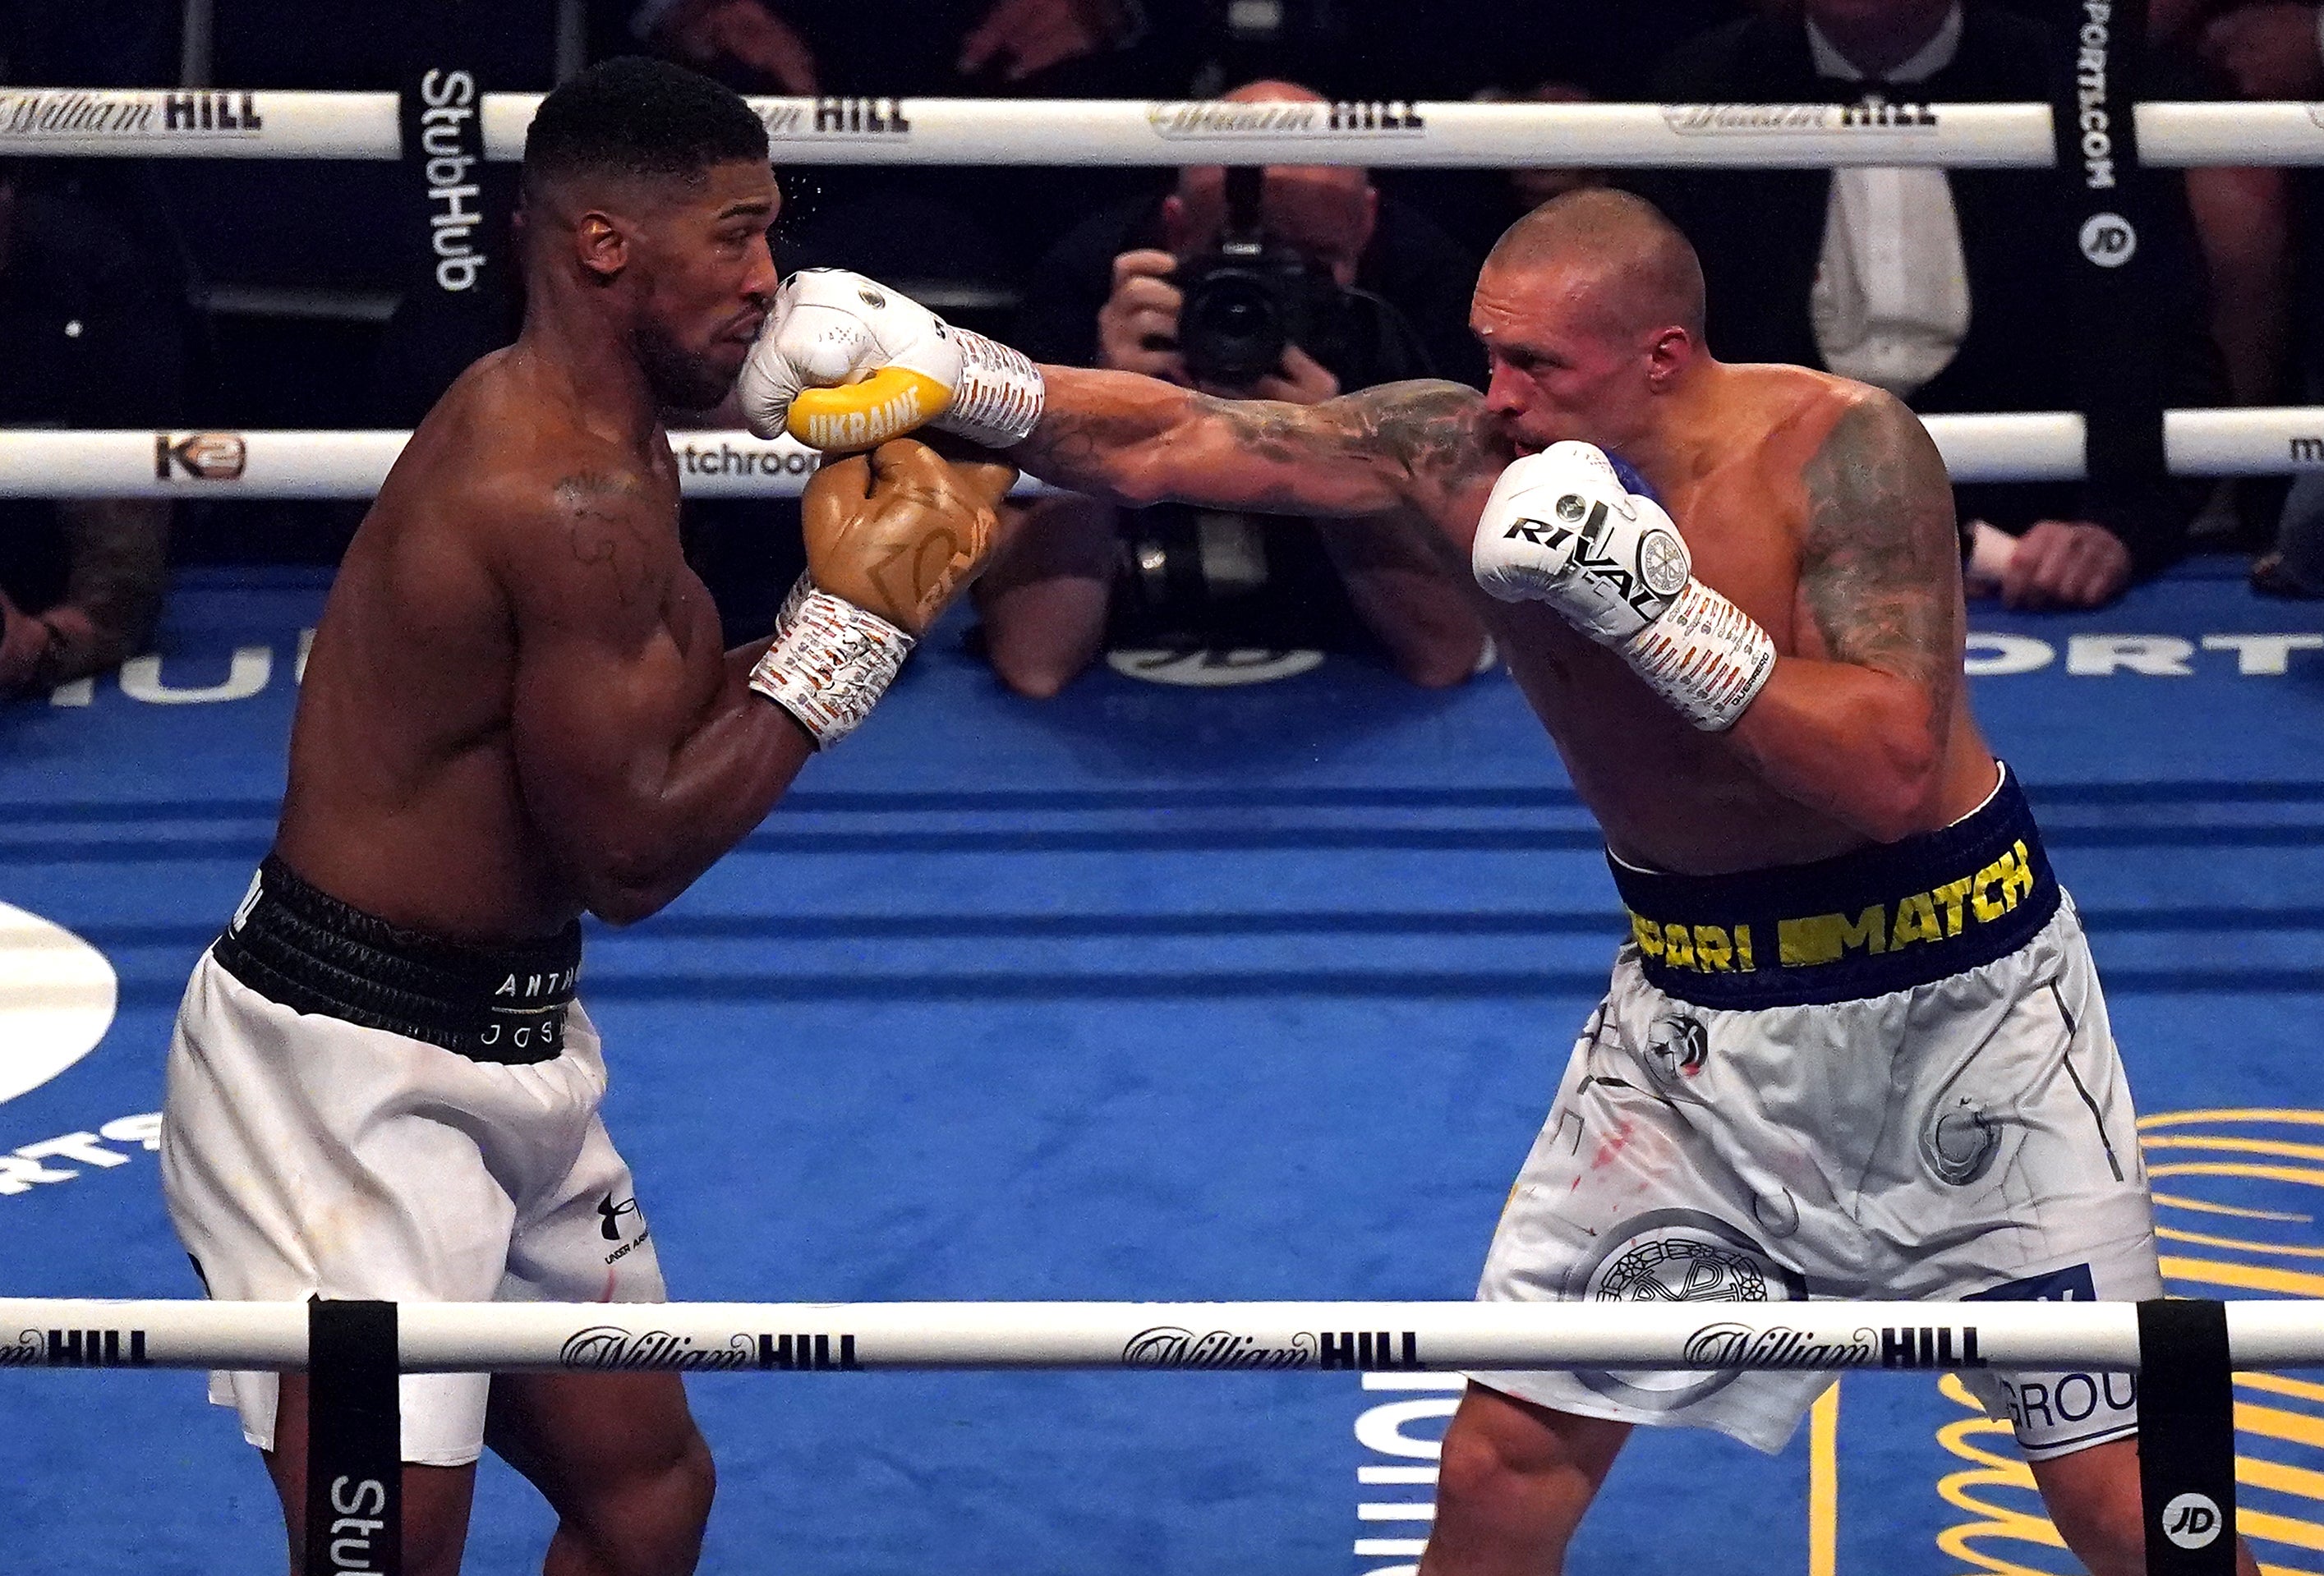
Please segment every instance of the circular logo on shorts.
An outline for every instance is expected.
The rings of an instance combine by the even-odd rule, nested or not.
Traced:
[[[858,288],[858,298],[868,307],[875,310],[884,309],[888,305],[887,300],[882,293],[867,286]]]
[[[2181,1548],[2191,1550],[2206,1547],[2217,1540],[2224,1528],[2224,1520],[2216,1501],[2203,1493],[2190,1491],[2174,1497],[2164,1507],[2162,1516],[2163,1529],[2167,1539]]]
[[[2080,227],[2078,239],[2082,254],[2093,264],[2106,268],[2118,267],[2129,261],[2135,253],[2137,243],[2135,227],[2122,216],[2109,212],[2101,212],[2089,217]]]
[[[93,1050],[106,1032],[115,1013],[117,989],[115,972],[103,954],[74,934],[35,914],[0,902],[0,1102],[5,1102],[55,1078]]]
[[[1246,649],[1217,650],[1112,650],[1106,653],[1107,666],[1123,676],[1159,684],[1180,687],[1217,687],[1262,684],[1296,677],[1321,666],[1325,657],[1322,650]]]
[[[1648,587],[1661,597],[1674,596],[1683,588],[1691,571],[1691,564],[1683,544],[1674,532],[1655,529],[1644,535],[1639,552],[1640,572]]]
[[[1699,1072],[1708,1056],[1707,1029],[1700,1019],[1683,1014],[1673,1014],[1656,1019],[1650,1028],[1646,1047],[1647,1069],[1657,1083],[1669,1087]]]
[[[1576,522],[1583,519],[1588,511],[1588,505],[1582,498],[1576,494],[1567,493],[1559,498],[1554,507],[1555,514],[1560,521],[1569,523]]]
[[[1716,1216],[1689,1209],[1666,1209],[1634,1217],[1610,1232],[1596,1255],[1567,1277],[1564,1295],[1571,1300],[1687,1303],[1771,1302],[1805,1299],[1806,1289],[1802,1276],[1774,1260],[1756,1240]],[[1604,1396],[1646,1410],[1672,1410],[1705,1398],[1735,1381],[1741,1370],[1717,1372],[1648,1372],[1577,1369],[1576,1378]]]

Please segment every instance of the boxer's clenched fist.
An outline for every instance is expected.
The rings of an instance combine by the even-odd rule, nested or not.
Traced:
[[[1685,585],[1691,573],[1691,558],[1671,519],[1653,499],[1628,492],[1606,455],[1590,444],[1568,441],[1513,462],[1499,476],[1482,514],[1472,548],[1472,569],[1480,586],[1502,601],[1536,600],[1548,603],[1594,641],[1618,646],[1660,615]]]
[[[790,712],[822,747],[835,742],[861,723],[890,683],[921,633],[989,560],[995,544],[998,503],[1016,477],[1013,466],[991,462],[950,463],[920,443],[895,439],[871,454],[834,462],[812,477],[801,504],[808,567],[783,607],[773,642],[752,671],[751,687]]]
[[[871,454],[831,462],[810,480],[802,501],[802,523],[809,575],[816,586],[896,625],[916,640],[990,558],[997,526],[997,503],[1015,480],[1015,469],[1004,464],[948,461],[921,443],[895,439]]]
[[[1472,547],[1472,572],[1480,586],[1499,600],[1545,602],[1591,639],[1613,649],[1655,690],[1698,728],[1716,732],[1732,725],[1772,673],[1776,653],[1765,631],[1728,600],[1692,577],[1689,550],[1670,517],[1653,498],[1630,492],[1610,458],[1591,444],[1567,441],[1515,461],[1501,474],[1482,512]]]
[[[955,328],[912,300],[862,275],[840,270],[800,270],[784,283],[737,382],[737,394],[747,424],[761,438],[788,431],[800,441],[825,450],[865,450],[928,423],[990,447],[1000,447],[1023,440],[1039,417],[1043,387],[1038,373],[1022,355],[976,334]]]

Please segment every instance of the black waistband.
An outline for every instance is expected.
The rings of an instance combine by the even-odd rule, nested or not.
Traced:
[[[221,966],[249,988],[281,1005],[429,1043],[479,1062],[528,1064],[553,1059],[563,1051],[566,1009],[573,1000],[581,953],[577,922],[552,939],[516,948],[479,948],[401,929],[319,891],[270,853],[228,928],[211,948]]]
[[[1648,982],[1671,995],[1705,1007],[1743,1009],[1841,1001],[1910,989],[1990,963],[2020,948],[2056,913],[2061,895],[2028,805],[2014,776],[2005,772],[1993,796],[1972,815],[1946,828],[1812,863],[1706,878],[1643,871],[1609,859]]]

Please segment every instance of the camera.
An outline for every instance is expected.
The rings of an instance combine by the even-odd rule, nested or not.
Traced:
[[[1240,166],[1227,171],[1227,215],[1218,244],[1209,251],[1183,260],[1172,278],[1183,294],[1176,340],[1188,372],[1198,383],[1240,388],[1278,371],[1286,346],[1296,343],[1309,348],[1334,333],[1344,294],[1328,271],[1296,249],[1264,236],[1259,215],[1261,171]]]

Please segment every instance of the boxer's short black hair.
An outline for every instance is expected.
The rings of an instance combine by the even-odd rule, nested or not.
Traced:
[[[744,161],[767,163],[769,146],[764,125],[740,95],[705,76],[667,62],[639,57],[622,57],[598,63],[559,86],[544,99],[528,129],[521,171],[525,193],[537,196],[544,184],[583,175],[612,175],[691,180],[713,165]]]

